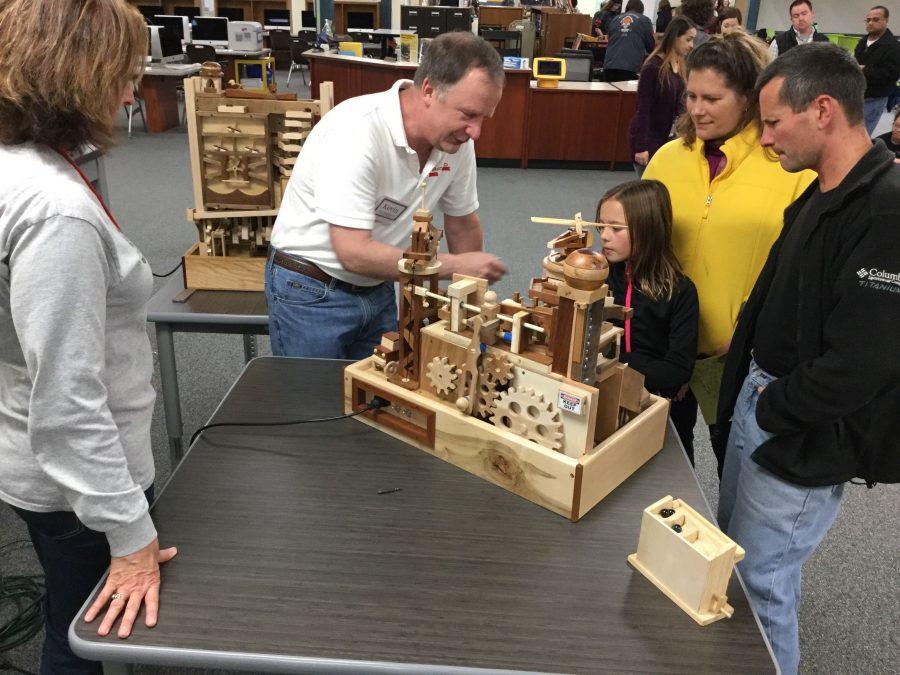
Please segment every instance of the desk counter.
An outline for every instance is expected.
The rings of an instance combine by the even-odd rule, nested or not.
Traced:
[[[627,134],[636,99],[635,94],[607,83],[562,82],[558,89],[539,89],[531,79],[531,71],[507,69],[503,96],[493,117],[484,122],[481,136],[474,146],[479,160],[513,161],[525,168],[530,160],[608,162],[631,162]],[[319,83],[326,81],[334,82],[335,103],[357,96],[387,90],[397,79],[413,77],[417,64],[391,62],[375,59],[341,55],[331,52],[308,51],[304,55],[310,59],[312,95],[317,98]]]
[[[356,96],[383,91],[389,88],[399,79],[412,79],[418,64],[341,55],[331,52],[308,51],[304,54],[310,61],[312,97],[317,99],[319,83],[327,81],[334,82],[335,104]],[[525,126],[524,112],[527,107],[527,93],[531,70],[508,70],[506,72],[506,83],[503,96],[492,118],[483,123],[481,136],[475,144],[478,159],[513,160],[522,163],[523,157]]]
[[[631,162],[631,157],[628,130],[635,109],[636,97],[633,92],[624,92],[613,84],[604,82],[559,82],[556,88],[542,88],[531,82],[527,136],[526,162],[533,160],[600,162],[609,162],[611,167],[616,162]]]
[[[199,437],[151,510],[163,546],[178,546],[178,556],[162,568],[159,624],[148,630],[139,619],[131,638],[101,637],[78,616],[69,632],[74,651],[88,659],[272,672],[495,672],[500,669],[581,673],[618,672],[774,672],[773,662],[736,576],[727,591],[735,617],[702,628],[625,561],[636,550],[643,508],[667,494],[678,495],[708,518],[710,513],[675,435],[669,430],[664,449],[576,524],[352,419],[297,426],[211,429]],[[342,361],[264,358],[252,360],[210,421],[265,421],[332,416],[343,411]]]

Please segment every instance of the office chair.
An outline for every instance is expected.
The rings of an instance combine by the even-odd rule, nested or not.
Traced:
[[[501,57],[508,56],[521,57],[522,34],[520,31],[498,30],[481,30],[481,37],[494,45]],[[509,46],[511,42],[515,44],[514,48]]]
[[[269,31],[269,45],[272,51],[272,55],[276,60],[276,67],[283,70],[289,62],[290,56],[291,35],[289,30],[273,30]]]
[[[134,106],[137,105],[137,112],[141,115],[145,134],[148,130],[143,105],[143,100],[137,87],[133,87],[133,92],[134,104],[126,104],[124,107],[127,114],[128,121],[127,134],[130,139],[132,136],[132,126],[135,110]]]
[[[286,86],[289,87],[292,74],[294,69],[300,70],[305,85],[309,84],[305,71],[303,69],[303,65],[309,65],[308,59],[302,54],[312,48],[312,43],[305,37],[291,37],[290,44],[291,63],[288,75]]]
[[[201,64],[207,61],[218,62],[217,55],[213,46],[207,45],[199,45],[190,43],[186,45],[186,59],[188,63],[197,63]]]

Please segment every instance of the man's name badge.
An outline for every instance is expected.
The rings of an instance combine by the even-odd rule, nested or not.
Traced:
[[[407,206],[401,203],[386,197],[385,196],[375,208],[375,215],[382,218],[393,221],[397,219],[407,208]]]

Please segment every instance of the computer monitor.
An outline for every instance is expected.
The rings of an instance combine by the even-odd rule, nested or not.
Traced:
[[[173,14],[179,16],[183,16],[187,17],[191,20],[200,15],[200,10],[196,7],[181,6],[177,6],[173,8]]]
[[[371,12],[347,11],[347,28],[358,29],[374,29],[374,14]]]
[[[137,8],[144,18],[147,23],[151,23],[152,18],[156,15],[160,15],[164,14],[164,8],[160,5],[138,5]]]
[[[198,16],[193,20],[192,33],[193,43],[201,45],[221,46],[228,47],[228,19],[221,17],[210,17]]]
[[[263,23],[266,28],[290,28],[290,11],[286,9],[264,9],[263,12],[264,19]]]
[[[317,27],[316,23],[315,10],[303,10],[301,13],[301,28],[305,28],[316,29]]]
[[[154,15],[152,22],[153,24],[168,27],[174,31],[184,43],[191,43],[191,22],[189,18],[185,16],[165,15]]]
[[[225,18],[232,21],[244,21],[244,12],[243,8],[219,7],[217,11],[217,16]]]
[[[148,50],[152,60],[158,61],[164,63],[183,61],[182,41],[180,37],[174,29],[166,26],[152,25],[148,25]]]

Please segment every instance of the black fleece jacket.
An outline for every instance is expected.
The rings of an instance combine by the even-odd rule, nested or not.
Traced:
[[[876,482],[900,482],[900,358],[896,355],[900,333],[900,167],[880,140],[869,150],[837,188],[828,208],[821,213],[798,257],[797,338],[799,367],[769,384],[759,398],[755,416],[761,428],[775,435],[751,455],[757,463],[788,482],[808,486],[838,484],[859,476],[871,486]],[[805,203],[819,187],[815,180],[801,197],[786,209],[784,230],[774,245],[739,320],[726,361],[720,394],[717,424],[724,430],[713,442],[721,464],[735,401],[748,371],[756,321],[772,281],[782,244]]]
[[[856,45],[854,56],[860,64],[865,66],[863,71],[867,84],[864,98],[875,98],[888,97],[893,91],[900,74],[900,44],[890,30],[886,30],[885,34],[870,46],[867,46],[867,36],[863,36]]]
[[[633,289],[631,305],[634,309],[631,325],[632,352],[625,353],[625,341],[623,337],[620,360],[644,375],[646,389],[652,393],[671,398],[691,377],[697,350],[699,306],[696,288],[690,279],[684,276],[679,281],[670,299],[652,300],[637,289]],[[624,262],[611,265],[608,280],[616,304],[624,306],[627,291],[626,266]],[[623,321],[613,320],[613,325],[623,326]]]

